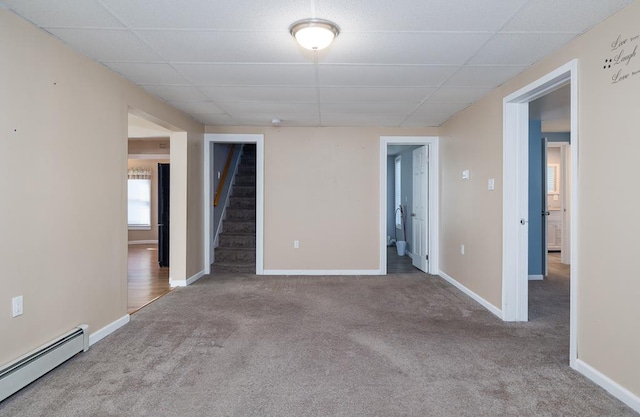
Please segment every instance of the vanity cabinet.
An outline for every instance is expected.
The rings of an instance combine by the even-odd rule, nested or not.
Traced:
[[[561,250],[562,242],[562,211],[558,209],[559,210],[550,210],[547,219],[547,249],[550,251],[557,251]]]

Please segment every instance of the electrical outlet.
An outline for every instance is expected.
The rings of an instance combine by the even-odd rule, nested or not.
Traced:
[[[294,248],[297,249],[299,248],[299,242],[298,240],[294,240]]]
[[[463,255],[465,254],[465,245],[461,244],[463,245],[460,245],[460,254]]]
[[[12,317],[16,317],[22,315],[23,313],[23,295],[12,298]]]

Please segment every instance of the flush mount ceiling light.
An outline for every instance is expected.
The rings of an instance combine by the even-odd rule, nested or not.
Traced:
[[[298,43],[303,47],[310,50],[320,50],[329,46],[334,38],[338,36],[340,29],[336,24],[327,20],[319,19],[303,19],[292,24],[289,29],[291,34],[295,37]]]

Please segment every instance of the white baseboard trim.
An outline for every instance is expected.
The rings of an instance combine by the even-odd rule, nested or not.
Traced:
[[[583,361],[579,359],[576,362],[575,369],[624,403],[637,412],[640,413],[640,397],[631,392],[599,371],[594,368]]]
[[[184,287],[190,285],[195,282],[206,274],[204,270],[202,270],[186,280],[175,280],[170,278],[170,286],[173,287]]]
[[[89,345],[91,346],[130,322],[130,315],[126,313],[126,315],[103,327],[95,332],[90,334],[89,339]]]
[[[158,244],[158,240],[136,240],[134,241],[128,241],[129,246],[130,245],[147,244]]]
[[[502,311],[477,294],[466,287],[442,271],[438,275],[464,293],[473,299],[493,314],[502,320]]]
[[[542,275],[528,275],[528,280],[530,281],[539,280],[543,280],[544,278],[544,276]]]
[[[381,275],[381,270],[264,270],[262,275],[295,275],[310,276],[333,275]]]

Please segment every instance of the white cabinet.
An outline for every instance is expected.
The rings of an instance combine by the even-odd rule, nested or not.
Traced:
[[[550,210],[547,219],[547,250],[561,250],[562,242],[562,210]]]

